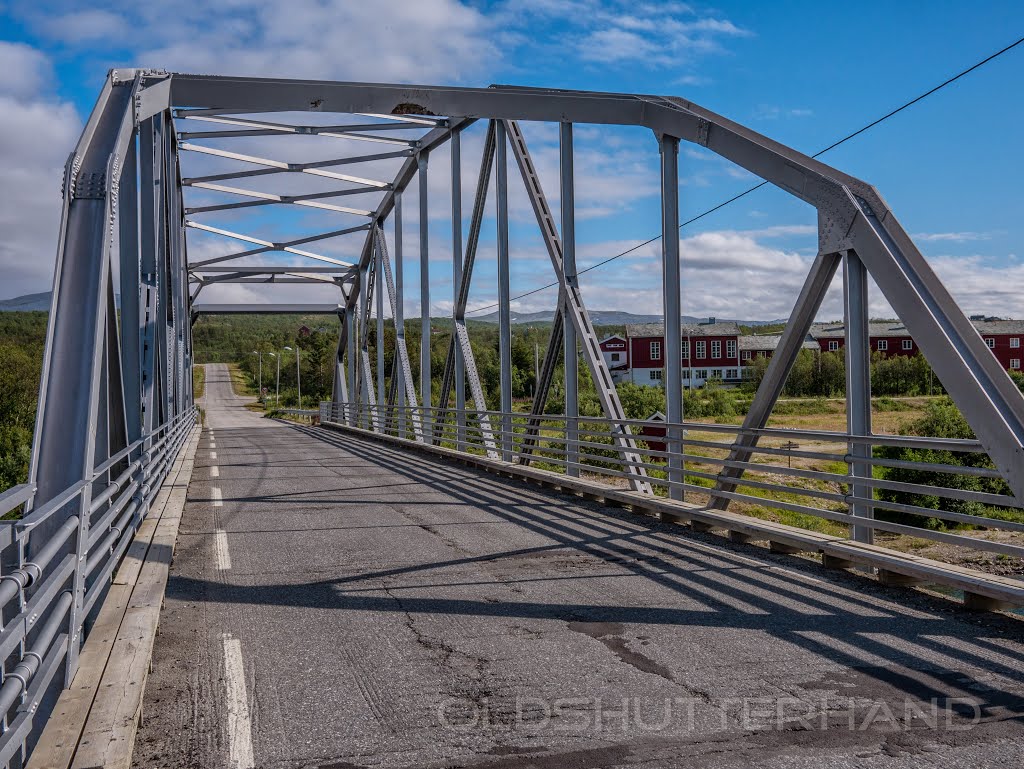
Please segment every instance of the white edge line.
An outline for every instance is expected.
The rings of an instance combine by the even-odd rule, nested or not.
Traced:
[[[248,704],[248,696],[240,642],[226,633],[223,638],[225,665],[225,676],[227,719],[227,729],[229,741],[229,757],[231,769],[254,769],[255,765],[252,738],[252,727]]]

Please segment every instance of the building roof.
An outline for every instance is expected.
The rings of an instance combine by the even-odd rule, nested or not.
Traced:
[[[737,336],[741,333],[738,324],[734,322],[718,322],[705,324],[681,324],[681,336]],[[653,324],[634,324],[626,326],[626,336],[631,337],[660,337],[664,335],[664,325],[659,323]]]
[[[987,319],[970,321],[980,334],[994,335],[999,334],[1019,334],[1024,336],[1024,320]],[[897,321],[875,321],[869,323],[869,336],[873,338],[880,337],[911,337],[910,332],[902,322]],[[810,330],[810,336],[816,339],[827,338],[843,338],[845,334],[845,327],[843,323],[815,323]]]
[[[901,321],[875,321],[869,323],[869,337],[909,337],[910,333]],[[841,323],[817,323],[812,325],[809,334],[814,339],[845,338],[845,325]]]
[[[989,320],[972,320],[972,323],[980,334],[1017,334],[1024,335],[1024,320],[987,319]]]
[[[765,334],[767,335],[750,335],[740,336],[738,342],[738,346],[740,350],[760,351],[774,351],[778,346],[781,341],[781,335]],[[818,349],[817,343],[809,335],[802,344],[802,347],[810,349]]]

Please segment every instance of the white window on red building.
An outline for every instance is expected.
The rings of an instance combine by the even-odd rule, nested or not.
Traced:
[[[986,337],[985,340],[986,345],[991,349],[994,349],[995,345],[995,339],[990,337]]]
[[[736,340],[727,340],[727,357],[731,358],[735,358],[737,354],[737,344]]]
[[[690,369],[687,368],[682,370],[682,379],[685,380],[689,380],[690,378]]]
[[[887,340],[883,339],[877,340],[877,351],[887,351],[888,347]]]
[[[649,371],[649,378],[652,380],[661,380],[663,377],[663,369],[653,369]]]
[[[1010,338],[1009,343],[1010,348],[1020,348],[1020,338]]]
[[[713,359],[717,359],[721,358],[721,342],[716,340],[711,342],[711,356]]]
[[[689,341],[685,339],[681,341],[681,355],[682,359],[689,359]]]
[[[695,343],[696,351],[696,359],[702,359],[706,358],[706,341],[699,341]]]
[[[711,378],[721,380],[723,379],[723,369],[713,369],[711,372]]]
[[[1020,359],[1011,359],[1010,364],[1011,369],[1019,370],[1021,367],[1021,363]]]
[[[651,360],[661,360],[661,341],[652,341],[650,344],[650,356]]]
[[[839,343],[838,340],[828,340],[828,351],[838,351],[839,347]]]
[[[746,350],[742,352],[742,359],[745,360],[751,360],[752,358],[752,351],[748,350]]]
[[[621,359],[621,354],[619,353],[611,353],[610,357],[612,362],[619,362]]]
[[[903,339],[902,342],[902,350],[907,351],[913,350],[913,341],[909,339]]]

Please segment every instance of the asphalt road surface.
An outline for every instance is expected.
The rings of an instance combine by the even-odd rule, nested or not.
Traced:
[[[1024,635],[1020,619],[967,613],[947,601],[824,569],[814,564],[665,524],[323,429],[262,419],[231,393],[226,367],[207,367],[206,419],[164,606],[134,759],[135,767],[247,768],[472,767],[959,767],[1020,766],[1024,753]]]

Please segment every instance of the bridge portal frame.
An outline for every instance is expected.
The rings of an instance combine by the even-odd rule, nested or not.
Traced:
[[[576,382],[577,344],[595,382],[606,417],[616,424],[615,441],[634,491],[651,494],[580,292],[575,254],[572,128],[578,123],[645,127],[654,133],[661,153],[663,294],[667,335],[677,331],[680,310],[678,218],[678,144],[683,141],[702,146],[814,207],[818,213],[818,250],[779,345],[711,495],[710,510],[727,507],[834,276],[843,267],[850,455],[863,451],[870,431],[870,379],[866,356],[867,288],[869,275],[903,321],[1018,500],[1024,499],[1024,399],[874,187],[682,98],[513,87],[466,88],[209,76],[120,69],[111,71],[64,173],[63,207],[29,484],[5,499],[25,502],[29,524],[19,529],[22,602],[28,597],[40,556],[73,555],[66,591],[45,606],[35,628],[26,628],[23,660],[47,658],[47,676],[54,676],[55,638],[64,639],[63,683],[73,677],[87,611],[98,596],[88,550],[104,532],[89,532],[97,507],[107,512],[102,525],[114,525],[108,506],[132,472],[141,472],[132,521],[140,521],[158,475],[145,475],[151,451],[180,427],[193,415],[191,322],[199,314],[230,309],[197,302],[204,286],[221,283],[327,283],[339,288],[339,306],[235,307],[236,311],[328,311],[342,319],[335,364],[335,403],[370,403],[383,398],[405,415],[416,440],[435,443],[430,372],[427,176],[431,151],[451,142],[452,179],[461,179],[461,132],[478,119],[489,122],[467,240],[463,243],[460,185],[453,185],[453,334],[440,399],[446,406],[453,387],[460,429],[466,430],[466,385],[490,456],[509,456],[511,397],[507,153],[511,149],[559,285],[558,314],[526,433],[537,435],[560,351],[574,383],[565,390],[570,436],[579,417]],[[464,320],[491,173],[496,176],[499,263],[500,425],[491,425]],[[376,291],[379,331],[385,290],[404,350],[401,194],[416,180],[420,190],[420,296],[424,309],[420,390],[417,394],[407,353],[397,356],[387,388],[379,343],[376,384],[367,350],[372,291]],[[318,208],[359,217],[363,223],[304,238],[271,241],[197,223],[189,216],[276,204]],[[195,145],[194,138],[330,133],[390,145],[385,152],[295,164]],[[561,222],[556,225],[518,123],[523,120],[559,123]],[[273,173],[326,175],[357,187],[305,195],[261,195],[221,182]],[[279,112],[360,114],[379,120],[365,125],[305,126],[248,119],[244,115]],[[186,229],[204,229],[249,244],[246,250],[188,263]],[[193,151],[257,166],[244,171],[183,179],[178,154]],[[347,262],[301,248],[320,239],[365,232],[358,260]],[[231,267],[222,263],[272,251],[291,253],[321,263],[318,268]],[[370,180],[329,169],[379,159],[400,159],[402,165],[390,181]],[[668,422],[682,421],[678,347],[669,343]],[[221,205],[185,207],[184,188],[216,190],[245,200]],[[323,201],[370,190],[383,196],[371,209]],[[175,133],[175,118],[194,118],[230,127],[213,131]],[[870,464],[851,462],[852,496],[864,496]],[[383,136],[381,130],[414,125],[426,131],[415,140]],[[389,217],[396,221],[393,272],[383,228]],[[32,715],[48,697],[38,684],[22,712]],[[73,520],[75,535],[55,550],[52,542]],[[668,463],[670,481],[683,479],[682,463]],[[12,755],[10,733],[0,739],[0,758]],[[853,526],[854,539],[870,541],[870,527]],[[853,506],[854,515],[871,516],[870,506]],[[8,677],[3,688],[7,699],[17,680]],[[681,436],[668,434],[667,444],[677,450]],[[120,317],[115,302],[115,277],[121,293]]]

